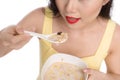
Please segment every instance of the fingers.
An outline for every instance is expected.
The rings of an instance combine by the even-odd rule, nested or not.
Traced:
[[[25,45],[32,37],[31,35],[24,33],[24,30],[33,31],[35,31],[35,27],[31,27],[24,29],[23,27],[19,26],[16,27],[16,32],[19,34],[15,36],[14,37],[12,41],[14,45],[15,46],[11,46],[15,49],[19,49]],[[14,41],[16,42],[13,42]]]
[[[24,44],[28,42],[31,38],[32,37],[26,34],[25,35],[21,35],[13,36],[9,35],[9,37],[7,34],[6,38],[7,37],[3,42],[3,45],[12,49],[18,49],[18,46],[20,49],[23,45]]]
[[[12,48],[15,49],[19,49],[25,45],[32,37],[28,34],[22,34],[24,33],[17,35],[12,37],[12,38],[9,42],[9,44],[12,44],[12,46],[8,45]]]
[[[18,49],[24,46],[31,38],[32,37],[28,34],[24,34],[24,29],[22,27],[18,27],[15,25],[11,25],[13,26],[10,26],[6,28],[1,31],[1,35],[0,36],[2,41],[2,45],[11,49]],[[30,30],[35,30],[31,28]]]
[[[94,71],[92,69],[88,68],[87,68],[82,71],[88,75],[88,79],[86,80],[94,80],[93,74],[94,76]]]
[[[30,42],[28,41],[32,38],[29,36],[21,36],[17,39],[14,39],[17,41],[14,43],[14,47],[13,45],[12,47],[17,50],[21,48],[28,42]]]
[[[88,80],[104,80],[105,78],[105,73],[99,71],[94,69],[87,68],[82,71],[87,74],[88,74]]]

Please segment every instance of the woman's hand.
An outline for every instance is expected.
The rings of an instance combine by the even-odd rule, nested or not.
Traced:
[[[31,38],[31,36],[27,34],[24,34],[24,30],[22,28],[18,27],[15,25],[11,26],[8,26],[10,27],[4,28],[4,29],[0,31],[0,46],[1,50],[0,48],[0,54],[1,56],[4,55],[11,50],[15,49],[19,49],[25,45]],[[28,30],[35,31],[31,29],[30,29]]]
[[[88,74],[88,79],[86,80],[107,80],[105,78],[106,74],[102,72],[88,68],[86,69],[84,69],[83,72],[87,74]]]

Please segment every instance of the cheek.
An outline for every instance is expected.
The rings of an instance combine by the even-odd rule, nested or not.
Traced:
[[[64,8],[67,3],[66,1],[60,0],[56,0],[55,3],[56,1],[56,5],[59,10],[64,9]]]
[[[63,12],[64,8],[64,4],[60,1],[56,0],[56,5],[60,13]]]
[[[84,9],[81,13],[82,18],[85,19],[96,19],[98,16],[101,10],[101,6],[91,6],[91,7]]]

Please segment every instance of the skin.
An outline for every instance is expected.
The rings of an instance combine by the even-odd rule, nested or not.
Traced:
[[[64,43],[59,45],[52,44],[52,46],[55,50],[59,52],[72,54],[72,55],[80,57],[85,57],[94,55],[98,47],[104,33],[108,20],[100,17],[98,15],[101,9],[101,7],[105,5],[109,0],[56,0],[56,3],[61,15],[62,16],[53,18],[53,32],[57,32],[60,31],[68,33],[68,35],[69,39]],[[10,26],[0,31],[0,55],[1,57],[5,55],[9,52],[14,49],[18,49],[24,46],[31,38],[32,37],[27,34],[25,34],[24,35],[23,30],[28,30],[40,33],[42,33],[42,29],[44,18],[44,12],[43,14],[44,9],[42,8],[40,8],[35,10],[30,13],[17,24],[13,26]],[[93,69],[84,69],[83,71],[88,74],[89,74],[89,76],[88,80],[120,80],[120,63],[117,61],[120,61],[120,35],[119,37],[120,31],[120,27],[117,23],[114,35],[108,53],[108,55],[105,60],[107,67],[107,72],[106,74]],[[66,19],[65,16],[71,16],[77,18],[81,18],[77,23],[73,24],[69,24]]]

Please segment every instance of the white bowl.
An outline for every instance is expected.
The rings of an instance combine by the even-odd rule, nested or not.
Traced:
[[[65,79],[65,74],[67,74],[67,72],[70,73],[70,68],[74,68],[75,70],[78,70],[78,71],[73,71],[73,69],[72,69],[72,72],[76,72],[76,73],[70,74],[70,76],[72,76],[72,77],[75,76],[75,74],[79,75],[77,73],[82,74],[82,76],[83,76],[84,80],[86,80],[87,79],[87,74],[86,74],[82,72],[82,69],[87,68],[87,66],[86,63],[79,58],[75,56],[69,55],[64,53],[57,53],[49,57],[48,59],[43,66],[41,70],[41,80],[48,80],[48,79],[44,79],[45,77],[46,72],[48,72],[49,71],[50,72],[50,69],[52,69],[52,67],[51,67],[53,65],[56,66],[59,63],[60,63],[58,66],[59,68],[62,68],[60,67],[62,64],[65,70],[62,70],[63,73],[59,73],[59,70],[56,71],[55,76],[56,74],[59,74],[60,78],[62,78],[62,80],[66,80],[62,78],[64,76]],[[51,72],[50,75],[46,75],[49,76],[53,74]],[[69,71],[66,72],[67,68]],[[67,65],[69,65],[69,67],[67,67]],[[75,80],[75,79],[71,79],[71,80]],[[60,74],[63,76],[61,77]],[[54,67],[53,69],[55,70],[54,68],[56,68]],[[57,79],[57,80],[60,80],[60,79]],[[65,74],[63,75],[64,72]],[[80,71],[78,69],[80,69]],[[56,79],[53,79],[56,80]],[[70,66],[72,66],[70,67]],[[50,80],[50,78],[49,79]],[[57,64],[56,63],[57,63]],[[65,65],[66,65],[66,66]],[[76,68],[76,69],[75,68]],[[55,71],[54,72],[55,72]],[[65,71],[65,72],[64,71]],[[80,72],[80,73],[79,72]],[[52,79],[51,79],[52,80]],[[70,80],[70,79],[69,79]],[[79,80],[80,80],[80,79]]]

